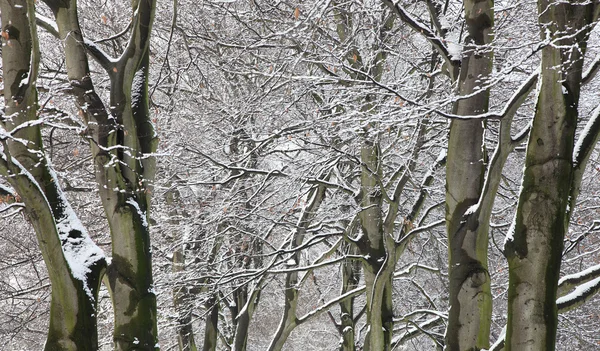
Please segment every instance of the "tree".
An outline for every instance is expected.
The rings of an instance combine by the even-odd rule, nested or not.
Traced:
[[[533,3],[514,0],[493,3],[489,1],[311,1],[299,3],[206,1],[201,3],[136,1],[132,4],[46,0],[37,6],[2,8],[4,54],[20,59],[3,62],[5,104],[0,189],[0,343],[11,349],[35,348],[47,336],[63,335],[47,347],[58,348],[57,343],[105,349],[113,342],[116,349],[156,348],[157,331],[161,331],[161,348],[182,350],[319,349],[360,350],[499,349],[513,345],[525,329],[515,329],[515,319],[531,321],[515,283],[520,249],[517,239],[501,246],[519,200],[523,163],[526,167],[526,184],[539,184],[532,148],[522,144],[531,134],[540,137],[541,111],[562,106],[562,86],[546,73],[561,64],[567,87],[580,86],[571,154],[571,181],[558,197],[568,202],[562,251],[557,286],[538,280],[527,283],[555,292],[557,336],[558,348],[595,348],[593,315],[600,283],[596,216],[600,203],[596,198],[598,116],[595,75],[600,59],[588,60],[597,50],[593,19],[574,27],[561,22],[544,30],[555,39],[540,39],[539,14]],[[78,279],[69,262],[75,244],[93,249],[82,256],[87,279]],[[21,237],[37,229],[40,253],[29,250]],[[31,227],[22,223],[21,212],[45,215],[30,218]],[[75,230],[64,236],[65,212]],[[25,24],[32,44],[21,45]],[[59,319],[56,306],[76,317]],[[46,334],[47,322],[63,330]],[[522,205],[518,224],[529,219]],[[84,331],[95,338],[73,340]],[[512,309],[505,310],[509,290]],[[84,327],[66,323],[82,319]],[[104,259],[99,244],[113,259]],[[571,50],[575,41],[587,44]],[[41,54],[32,49],[39,40]],[[91,306],[89,316],[81,307]]]
[[[67,73],[72,94],[76,96],[79,112],[88,127],[87,134],[97,170],[96,174],[99,191],[111,230],[113,248],[111,264],[107,268],[102,251],[91,242],[59,187],[59,182],[43,152],[39,127],[35,86],[39,59],[34,21],[36,17],[33,3],[7,6],[3,20],[6,33],[13,32],[4,36],[7,46],[21,51],[4,50],[3,65],[7,81],[14,82],[5,97],[7,106],[19,107],[14,111],[16,118],[4,125],[11,134],[23,134],[35,147],[32,152],[17,135],[8,140],[5,175],[13,183],[12,173],[28,181],[15,186],[31,216],[48,267],[53,289],[50,329],[46,346],[47,350],[98,349],[95,310],[100,282],[105,271],[112,296],[115,318],[114,340],[116,350],[127,350],[138,347],[157,348],[156,303],[153,289],[148,218],[152,185],[155,171],[154,156],[157,141],[148,110],[147,77],[149,68],[149,39],[155,4],[147,1],[134,1],[131,7],[135,13],[130,41],[119,60],[113,60],[90,41],[83,38],[79,24],[76,3],[46,1],[56,19],[56,25],[42,15],[37,17],[38,23],[64,41]],[[97,59],[111,79],[110,113],[95,90],[87,61],[88,52]],[[42,235],[49,227],[56,230]]]
[[[556,299],[564,237],[569,224],[571,188],[578,186],[574,184],[573,167],[579,152],[574,150],[579,101],[582,82],[583,62],[589,34],[598,16],[598,5],[594,3],[564,3],[540,0],[538,4],[539,23],[542,29],[541,34],[543,42],[540,84],[536,109],[528,144],[522,185],[516,215],[505,244],[509,265],[508,324],[506,334],[506,350],[554,350],[558,323]]]
[[[3,117],[2,150],[2,160],[0,170],[16,191],[12,196],[23,200],[27,214],[35,230],[53,288],[50,307],[50,325],[45,346],[45,350],[96,350],[98,345],[95,313],[101,278],[107,266],[103,252],[93,243],[64,195],[42,144],[36,86],[39,61],[39,52],[35,22],[35,9],[32,1],[19,1],[14,4],[2,3],[3,43],[2,57],[5,88],[5,113]]]

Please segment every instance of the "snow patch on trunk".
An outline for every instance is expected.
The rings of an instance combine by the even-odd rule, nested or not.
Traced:
[[[71,207],[63,192],[57,187],[58,195],[62,212],[62,216],[56,219],[56,226],[62,245],[63,254],[73,277],[78,280],[82,281],[84,290],[92,302],[94,298],[87,281],[87,276],[91,271],[91,267],[98,262],[105,259],[104,252],[92,241],[83,225]],[[54,183],[58,185],[58,179],[55,173],[49,165],[48,169]]]
[[[126,202],[126,204],[128,204],[135,208],[141,220],[142,224],[145,228],[149,227],[145,211],[142,211],[139,205],[133,198],[129,198]]]

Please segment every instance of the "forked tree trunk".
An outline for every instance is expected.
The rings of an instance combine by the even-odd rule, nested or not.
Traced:
[[[298,285],[299,282],[298,271],[294,270],[286,273],[284,297],[284,308],[280,323],[273,337],[268,349],[270,351],[281,351],[289,336],[298,323],[297,313],[298,299],[300,288]],[[325,198],[326,194],[326,187],[323,185],[315,185],[308,191],[308,204],[304,207],[297,224],[297,226],[291,234],[289,250],[295,249],[302,244],[307,230],[315,216],[318,209]],[[288,268],[293,269],[300,263],[300,256],[299,251],[294,251],[288,261]]]
[[[392,286],[392,275],[396,262],[395,251],[395,244],[393,240],[393,232],[389,233],[385,232],[384,222],[382,210],[383,203],[382,194],[379,183],[382,173],[381,151],[378,144],[365,142],[361,149],[362,170],[361,174],[362,210],[359,215],[364,238],[359,245],[361,252],[365,257],[363,268],[366,290],[367,307],[366,311],[368,330],[365,339],[365,350],[369,351],[384,350],[390,350],[393,329]],[[391,247],[387,241],[392,240]]]
[[[152,154],[156,149],[157,140],[149,114],[147,85],[149,64],[149,41],[155,9],[155,0],[132,1],[133,20],[132,33],[128,44],[119,59],[112,59],[92,45],[86,45],[79,26],[76,1],[45,0],[54,13],[58,27],[58,36],[65,44],[68,75],[82,115],[88,125],[91,148],[96,167],[96,177],[102,202],[109,224],[112,241],[112,263],[109,267],[107,273],[114,311],[115,325],[113,337],[116,350],[149,349],[158,349],[156,318],[156,298],[153,288],[149,219],[150,200],[155,172],[155,161]],[[110,101],[110,115],[95,91],[90,76],[87,59],[88,53],[94,57],[106,71],[111,80]]]

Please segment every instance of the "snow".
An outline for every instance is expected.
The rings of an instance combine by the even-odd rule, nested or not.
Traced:
[[[516,224],[517,217],[517,213],[515,210],[515,214],[508,231],[507,232],[503,245],[504,249],[508,243],[514,241],[514,236]],[[519,195],[521,192],[522,191],[519,191]]]
[[[57,187],[59,205],[63,213],[61,217],[56,219],[56,228],[62,244],[61,246],[63,254],[72,275],[75,279],[82,281],[84,290],[91,300],[94,298],[87,284],[86,275],[91,271],[90,267],[97,262],[105,258],[104,253],[89,237],[86,230],[70,206],[64,194],[58,186]],[[36,187],[45,200],[48,207],[51,208],[50,204],[39,184],[28,170],[19,163],[16,159],[12,158],[11,161],[21,171],[21,175],[26,176],[30,181],[32,185]],[[52,169],[50,161],[47,159],[48,170],[54,184],[59,184],[56,174]],[[74,239],[68,235],[73,231],[79,231],[80,235]],[[3,148],[0,147],[0,151],[4,160],[7,161]]]
[[[447,48],[450,58],[457,61],[461,59],[463,47],[460,44],[452,42],[448,42],[447,44]]]
[[[442,162],[447,155],[447,150],[444,148],[443,147],[440,151],[440,153],[437,158],[436,161],[436,163],[438,163]]]
[[[600,265],[595,265],[584,270],[573,274],[567,275],[561,278],[558,283],[559,286],[569,280],[577,280],[582,279],[587,276],[591,275],[596,272],[600,270]]]
[[[583,145],[583,142],[586,136],[590,134],[593,126],[599,122],[600,116],[600,105],[594,111],[592,116],[586,124],[577,141],[574,147],[573,156],[572,160],[574,165],[577,165],[580,152]]]
[[[55,21],[54,21],[48,17],[42,15],[38,13],[36,13],[36,20],[43,22],[46,25],[50,27],[56,32],[60,31],[59,30],[57,25]]]
[[[479,202],[476,204],[471,206],[465,211],[464,216],[468,216],[472,214],[476,213],[479,207]]]
[[[149,227],[146,216],[146,212],[142,211],[139,205],[133,198],[129,198],[126,202],[126,204],[128,204],[135,208],[142,222],[142,225],[147,228]]]
[[[14,190],[11,188],[7,186],[0,184],[0,190],[1,190],[14,196],[16,195]]]
[[[120,60],[114,58],[109,55],[103,50],[95,43],[92,40],[84,38],[84,42],[87,47],[91,47],[92,48],[101,55],[114,65],[118,63],[119,61]]]
[[[585,283],[578,286],[570,293],[557,299],[555,304],[559,305],[564,304],[577,299],[588,294],[589,293],[600,285],[600,277]]]
[[[287,260],[286,265],[291,266],[295,266],[297,264],[296,260],[292,259],[288,259],[290,260]]]
[[[73,278],[82,281],[84,290],[93,302],[94,297],[88,285],[86,279],[87,274],[91,272],[91,266],[101,260],[105,259],[104,252],[92,241],[83,225],[71,207],[63,192],[57,186],[59,201],[59,205],[63,213],[61,218],[56,218],[56,226],[62,245],[63,254],[72,274]],[[50,161],[47,160],[49,172],[54,183],[58,185],[58,179],[55,173],[50,166]],[[75,238],[68,236],[74,231],[78,231],[81,234]]]
[[[20,81],[19,88],[26,86],[30,84],[29,81],[30,72],[27,72],[25,77]]]

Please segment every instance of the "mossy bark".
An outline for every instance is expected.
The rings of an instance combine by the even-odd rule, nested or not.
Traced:
[[[112,241],[113,260],[107,272],[115,316],[114,345],[116,350],[158,349],[156,318],[156,298],[153,288],[149,218],[150,201],[155,171],[155,160],[152,154],[156,149],[158,140],[148,110],[148,97],[149,41],[155,10],[155,0],[132,1],[133,21],[131,37],[124,51],[118,60],[111,60],[86,46],[79,27],[76,1],[45,0],[55,15],[59,31],[58,36],[64,40],[68,74],[81,114],[88,126],[88,134],[96,168],[96,177],[102,202],[109,224]],[[109,113],[94,89],[90,76],[87,57],[91,53],[107,72],[111,82]]]

